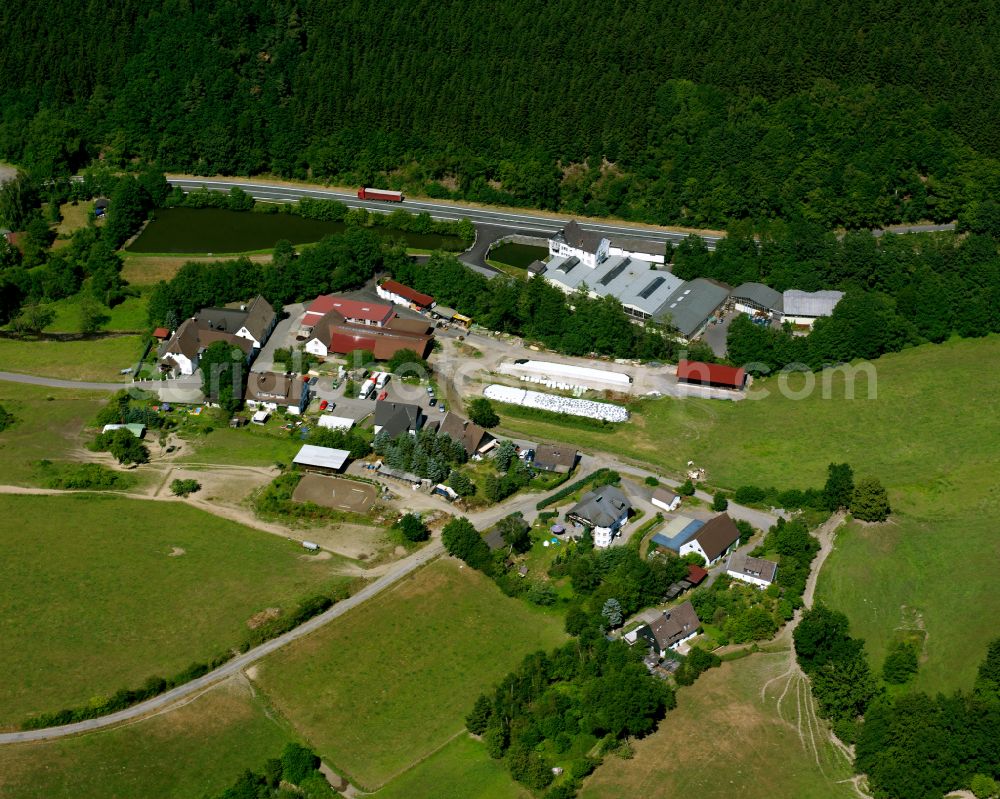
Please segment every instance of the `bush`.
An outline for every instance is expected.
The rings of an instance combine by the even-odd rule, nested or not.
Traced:
[[[992,777],[982,774],[975,774],[970,783],[970,788],[973,794],[979,799],[990,799],[997,796],[1000,791],[1000,787]]]
[[[882,676],[885,682],[892,684],[902,684],[908,681],[918,670],[917,648],[910,642],[895,642],[890,645],[883,664]]]
[[[295,785],[299,784],[313,772],[317,770],[320,764],[320,758],[311,750],[296,743],[290,743],[285,747],[281,757],[283,779]]]
[[[644,481],[646,485],[652,487],[656,487],[660,485],[660,481],[654,476],[647,476]]]
[[[742,486],[737,489],[733,497],[737,503],[747,505],[760,503],[766,498],[767,492],[762,488],[755,486]]]
[[[690,497],[695,494],[695,487],[691,479],[687,479],[678,489],[678,493],[682,496]]]
[[[728,500],[722,492],[716,492],[713,499],[712,507],[714,512],[722,512],[727,510],[728,506]]]
[[[15,418],[13,414],[8,411],[4,406],[0,405],[0,432],[4,431],[14,424]]]
[[[394,528],[400,530],[406,540],[413,542],[427,541],[430,535],[430,531],[419,515],[411,513],[407,513],[394,524]]]
[[[44,477],[44,483],[47,488],[82,490],[123,490],[132,487],[136,481],[134,476],[109,469],[101,465],[92,463],[78,464],[53,464],[48,461],[40,461],[39,465]]]
[[[201,484],[197,480],[191,479],[176,479],[171,482],[170,487],[171,492],[176,496],[186,497],[192,493],[196,492],[201,489]]]

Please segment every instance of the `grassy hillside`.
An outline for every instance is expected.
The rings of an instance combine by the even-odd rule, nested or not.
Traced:
[[[804,682],[793,682],[782,700],[780,716],[776,704],[785,686],[782,680],[774,680],[778,690],[769,690],[762,701],[761,686],[787,669],[788,653],[756,655],[723,665],[702,675],[694,686],[678,692],[678,707],[670,713],[655,734],[634,743],[635,757],[627,761],[612,756],[589,778],[580,794],[581,799],[640,796],[651,799],[696,795],[700,799],[769,799],[788,796],[797,799],[849,799],[856,796],[850,785],[840,782],[850,776],[847,760],[826,743],[824,730],[808,712],[809,697]]]
[[[1000,460],[1000,415],[996,410],[1000,374],[988,365],[1000,361],[1000,336],[914,348],[876,361],[877,397],[870,400],[863,380],[856,385],[856,400],[845,399],[842,375],[832,379],[828,400],[819,388],[809,398],[794,400],[780,395],[776,378],[759,382],[754,388],[771,392],[767,399],[735,403],[665,399],[646,403],[622,431],[608,433],[568,429],[557,425],[503,418],[504,427],[523,434],[575,441],[581,446],[638,458],[677,472],[689,459],[706,468],[712,484],[732,488],[745,484],[803,487],[823,485],[827,463],[849,461],[858,475],[875,474],[887,485],[897,515],[886,527],[847,530],[829,561],[820,580],[819,597],[848,613],[855,633],[867,639],[876,667],[897,626],[922,623],[927,633],[926,659],[918,683],[926,689],[947,690],[968,684],[994,630],[978,621],[1000,613],[992,572],[1000,544],[992,522],[998,497],[994,479]]]
[[[3,524],[0,541],[4,556],[4,578],[0,583],[0,674],[0,726],[15,724],[28,715],[84,704],[94,697],[109,695],[119,688],[136,686],[153,674],[168,676],[237,644],[245,634],[250,616],[269,607],[288,608],[304,597],[345,580],[333,573],[340,561],[311,559],[289,541],[220,519],[186,505],[93,495],[43,496],[0,496],[0,518],[20,522]]]
[[[143,350],[141,337],[136,335],[122,335],[91,340],[54,341],[48,340],[30,341],[24,340],[0,339],[0,366],[1,370],[69,380],[121,382],[127,379],[120,374],[120,370],[134,366]]]
[[[483,575],[448,559],[431,565],[314,634],[274,654],[260,664],[257,682],[269,699],[335,768],[343,769],[353,782],[370,789],[377,788],[438,749],[463,730],[465,717],[476,697],[511,669],[527,652],[551,648],[563,639],[562,620],[535,612],[524,603],[504,597]]]
[[[278,756],[286,743],[297,737],[275,718],[243,682],[230,681],[174,710],[127,726],[58,741],[0,747],[0,795],[7,799],[134,799],[139,796],[160,799],[184,799],[212,795],[226,788],[247,768],[259,771],[266,759]]]

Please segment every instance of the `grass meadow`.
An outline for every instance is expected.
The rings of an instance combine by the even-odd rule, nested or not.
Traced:
[[[128,379],[120,374],[120,370],[134,366],[143,349],[142,338],[136,334],[92,339],[63,341],[43,340],[19,340],[0,338],[0,370],[68,380],[88,381],[124,382]]]
[[[101,306],[109,320],[100,329],[112,332],[136,332],[148,329],[147,311],[148,289],[139,291],[138,296],[130,296],[112,308]],[[81,293],[45,305],[46,308],[54,312],[55,316],[52,322],[45,328],[45,332],[79,332],[81,324],[81,301],[85,295]]]
[[[506,597],[484,576],[450,559],[433,563],[318,632],[275,653],[260,664],[256,680],[266,696],[313,745],[332,767],[343,771],[352,782],[371,791],[398,777],[464,730],[464,718],[480,692],[488,689],[530,652],[551,648],[564,639],[561,619],[535,612],[523,602]],[[443,755],[439,761],[428,761],[421,767],[430,781],[443,771],[475,770],[483,780],[489,769],[464,763],[465,756]],[[436,787],[440,797],[442,788],[431,781],[413,792],[426,795]]]
[[[43,458],[55,461],[68,457],[71,451],[88,443],[82,431],[94,418],[99,410],[107,401],[108,393],[68,389],[53,389],[25,384],[0,381],[0,404],[16,417],[16,423],[0,434],[0,484],[34,485],[38,484],[38,471],[34,465]]]
[[[237,645],[246,633],[249,617],[269,607],[290,608],[300,599],[345,581],[334,573],[342,559],[313,560],[290,541],[229,522],[186,505],[93,494],[53,496],[0,495],[0,547],[3,551],[5,579],[0,583],[0,670],[0,726],[13,726],[32,714],[80,705],[125,687],[136,687],[152,675],[168,676]]]
[[[187,799],[220,793],[246,769],[260,771],[266,759],[279,756],[285,744],[297,738],[253,693],[244,680],[229,680],[176,709],[124,726],[61,740],[0,747],[0,795],[8,799],[135,799],[140,796],[161,799]]]
[[[689,459],[706,469],[710,484],[728,489],[747,484],[784,488],[822,486],[829,462],[850,462],[858,476],[875,475],[887,486],[896,513],[889,524],[870,528],[852,524],[842,535],[820,578],[818,597],[849,615],[854,633],[865,638],[875,667],[879,669],[887,641],[908,625],[923,624],[927,644],[917,686],[934,691],[968,687],[996,629],[980,620],[1000,616],[1000,599],[992,570],[1000,555],[1000,540],[992,528],[1000,498],[994,479],[1000,464],[1000,415],[997,411],[1000,373],[984,366],[1000,362],[1000,336],[918,347],[877,360],[877,398],[869,399],[863,379],[856,387],[856,400],[845,399],[843,375],[833,378],[829,400],[819,392],[799,401],[779,396],[775,378],[757,384],[773,393],[766,400],[737,402],[663,399],[643,402],[626,429],[612,433],[562,428],[556,424],[502,417],[502,427],[525,436],[569,440],[586,449],[606,451],[656,464],[677,473]]]
[[[794,680],[782,700],[780,714],[776,703],[787,682],[777,678],[762,701],[761,687],[787,670],[789,653],[759,654],[724,664],[703,674],[693,686],[678,690],[678,707],[668,713],[655,734],[634,742],[634,757],[627,761],[611,755],[584,784],[580,799],[606,799],[610,797],[643,797],[653,799],[696,795],[700,799],[771,799],[788,796],[797,799],[850,799],[857,796],[847,781],[851,774],[848,760],[827,742],[825,726],[813,717],[808,689],[803,680]]]

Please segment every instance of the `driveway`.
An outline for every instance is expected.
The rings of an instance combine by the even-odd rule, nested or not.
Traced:
[[[294,331],[298,329],[298,324],[304,312],[305,307],[304,303],[297,303],[283,307],[285,317],[278,322],[268,340],[261,350],[252,367],[252,372],[262,372],[273,371],[273,357],[276,349],[294,347],[296,343]]]

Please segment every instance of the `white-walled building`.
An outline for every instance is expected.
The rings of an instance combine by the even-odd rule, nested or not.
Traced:
[[[726,514],[720,514],[706,523],[690,538],[679,547],[678,555],[682,557],[689,553],[696,553],[704,559],[706,565],[710,566],[718,562],[735,548],[740,538],[740,532],[731,518]]]
[[[627,497],[615,486],[605,485],[584,494],[579,501],[567,514],[567,518],[591,528],[595,547],[604,548],[609,547],[613,539],[627,522],[632,506]]]
[[[726,567],[726,573],[733,578],[750,584],[762,589],[767,588],[774,582],[778,564],[772,561],[733,552]]]
[[[661,486],[656,488],[651,499],[652,504],[666,511],[671,512],[675,511],[680,505],[682,500],[679,494],[667,488]]]

